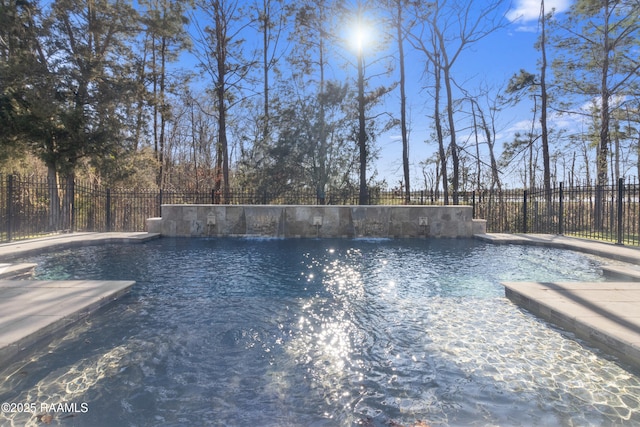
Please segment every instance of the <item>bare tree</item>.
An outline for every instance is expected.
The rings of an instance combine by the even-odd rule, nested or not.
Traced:
[[[391,23],[395,29],[395,42],[397,43],[398,55],[397,62],[399,69],[400,109],[400,126],[402,145],[402,157],[404,184],[404,193],[405,203],[409,204],[411,200],[409,153],[409,146],[406,105],[407,103],[406,89],[405,52],[405,42],[407,35],[414,23],[407,20],[405,10],[409,3],[409,0],[391,0],[390,5],[393,10],[392,13]]]
[[[457,140],[455,113],[454,82],[453,69],[463,52],[473,44],[481,40],[506,24],[501,13],[502,0],[495,0],[481,3],[476,0],[446,0],[441,2],[419,3],[416,9],[417,16],[423,24],[418,33],[412,36],[413,43],[424,55],[433,68],[432,72],[437,76],[435,85],[438,85],[441,77],[445,92],[446,106],[446,113],[449,135],[448,151],[450,152],[452,164],[452,180],[453,204],[459,204],[459,198],[458,193],[460,185],[460,151]],[[425,36],[430,40],[425,42]]]
[[[483,94],[486,101],[486,106],[480,103],[480,96],[476,97],[470,97],[469,100],[472,106],[472,110],[474,126],[474,133],[482,133],[483,138],[487,146],[489,154],[489,161],[491,181],[490,190],[493,191],[496,186],[501,193],[502,185],[500,177],[500,172],[497,160],[495,147],[497,134],[496,125],[497,121],[497,113],[501,110],[500,102],[501,98],[498,92],[497,96],[491,97],[488,90],[484,90]],[[477,149],[478,162],[481,163],[479,148]],[[477,143],[481,139],[477,137]],[[478,186],[480,183],[480,179],[478,179]]]

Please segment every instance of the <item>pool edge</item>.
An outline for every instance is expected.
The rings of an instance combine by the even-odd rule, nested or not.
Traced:
[[[624,362],[640,373],[640,316],[631,308],[634,303],[636,308],[640,303],[640,287],[633,283],[625,282],[572,282],[568,283],[558,282],[553,283],[533,282],[503,282],[506,297],[520,307],[562,329],[574,334],[581,339]],[[626,306],[630,309],[625,312],[620,309]],[[605,294],[611,295],[607,298],[601,298]]]
[[[100,281],[74,280],[70,281],[0,280],[0,306],[13,307],[12,314],[3,316],[0,320],[0,371],[21,358],[31,355],[35,348],[46,343],[59,334],[80,321],[86,319],[98,311],[129,293],[136,281]],[[49,298],[55,294],[56,301]],[[2,298],[4,292],[10,296]],[[4,309],[4,314],[12,310]]]

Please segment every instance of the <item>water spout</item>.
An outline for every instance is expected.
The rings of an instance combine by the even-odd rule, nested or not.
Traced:
[[[321,216],[315,216],[314,215],[312,224],[316,227],[316,237],[319,237],[319,232],[320,228],[323,224],[323,217]]]

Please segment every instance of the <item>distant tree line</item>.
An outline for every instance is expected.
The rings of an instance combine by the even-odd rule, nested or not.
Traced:
[[[0,0],[0,172],[25,172],[41,166],[51,182],[73,181],[78,174],[108,186],[214,189],[218,202],[225,203],[232,187],[272,192],[313,188],[320,198],[329,189],[358,189],[364,197],[368,188],[395,185],[380,179],[371,165],[377,154],[377,138],[392,131],[399,134],[398,152],[402,159],[397,186],[410,204],[412,183],[441,192],[447,202],[456,204],[461,190],[500,189],[507,183],[551,188],[552,182],[594,179],[601,185],[626,175],[640,176],[640,55],[640,3],[632,0],[576,0],[567,13],[557,14],[541,1],[537,23],[539,62],[536,70],[521,70],[502,85],[458,78],[461,59],[493,34],[514,24],[504,17],[510,4],[502,0],[454,0],[427,2],[404,0],[297,1],[285,0],[138,0]],[[521,101],[531,106],[528,129],[504,139],[504,113]],[[436,147],[432,158],[420,159],[410,157],[410,139],[416,120],[430,135],[429,141],[411,141],[414,146],[426,142]],[[377,29],[376,43],[353,46],[348,39],[359,25]],[[50,196],[62,216],[70,203],[63,191]],[[421,81],[407,81],[407,57],[421,70]],[[412,119],[407,102],[423,104],[418,120]],[[420,164],[423,176],[411,176],[411,167]],[[572,123],[564,127],[557,125],[559,119]],[[422,87],[419,94],[406,88]]]

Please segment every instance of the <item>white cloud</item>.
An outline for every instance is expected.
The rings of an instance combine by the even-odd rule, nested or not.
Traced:
[[[537,20],[539,18],[541,2],[540,0],[516,0],[515,7],[508,11],[506,15],[506,18],[513,22],[518,21],[519,23]],[[571,3],[571,0],[545,0],[545,10],[549,12],[555,9],[556,13],[567,11]]]
[[[522,133],[526,133],[531,131],[531,120],[527,119],[523,120],[521,120],[513,124],[510,128],[505,131],[508,134]]]
[[[574,130],[580,127],[584,119],[584,115],[580,114],[569,114],[571,113],[562,114],[554,112],[550,112],[548,119],[548,128],[558,130],[564,129],[567,130]],[[522,135],[526,135],[533,131],[535,133],[541,133],[541,126],[539,121],[539,117],[537,117],[532,130],[531,118],[520,120],[514,123],[499,136],[495,140],[501,140],[512,141],[516,133]]]
[[[539,28],[538,25],[521,25],[516,28],[516,31],[521,32],[533,33],[537,33],[539,32]]]

